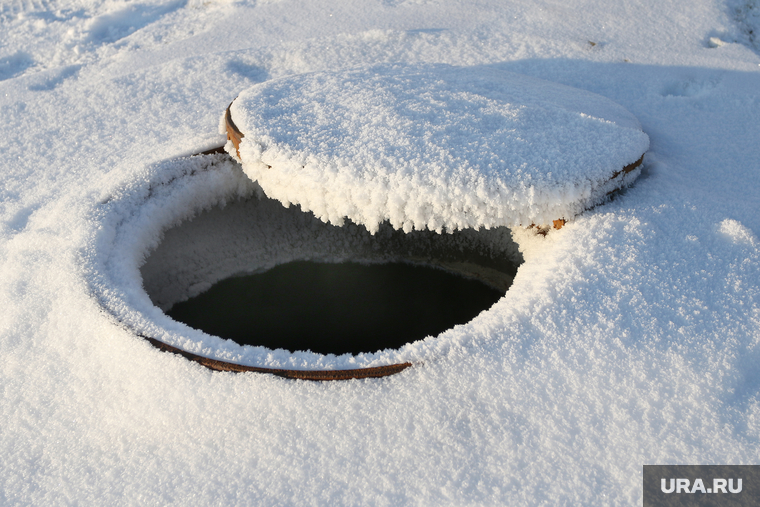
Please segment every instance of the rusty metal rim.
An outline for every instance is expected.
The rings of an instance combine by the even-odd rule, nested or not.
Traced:
[[[244,135],[237,127],[232,119],[231,110],[232,103],[226,108],[225,116],[225,120],[227,135],[228,140],[232,141],[237,153],[239,159],[240,155],[239,149],[240,143]]]
[[[615,172],[609,179],[605,181],[605,184],[613,181],[621,176],[628,174],[638,167],[642,165],[644,157],[646,153],[644,153],[638,160]],[[552,227],[557,230],[561,229],[567,223],[567,219],[561,218],[563,219],[553,220]],[[550,227],[543,228],[539,227],[538,234],[546,235]],[[621,189],[623,187],[619,187],[607,192],[606,196],[610,196]],[[529,228],[537,227],[533,223]],[[594,208],[595,206],[586,209],[586,211]]]
[[[359,379],[384,377],[398,373],[413,365],[408,362],[376,367],[363,368],[344,370],[303,370],[281,369],[248,366],[212,359],[182,350],[156,339],[143,335],[138,335],[160,350],[178,355],[212,370],[227,372],[249,372],[269,374],[284,378],[317,381],[325,381]]]

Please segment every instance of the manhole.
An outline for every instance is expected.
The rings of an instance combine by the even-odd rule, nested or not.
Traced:
[[[237,162],[213,149],[205,155],[159,164],[148,169],[143,179],[105,199],[98,213],[98,233],[88,254],[94,292],[111,315],[156,346],[217,370],[265,372],[292,378],[327,380],[384,376],[399,372],[421,358],[413,352],[418,342],[471,319],[506,292],[522,259],[508,228],[537,226],[540,233],[559,228],[583,211],[605,201],[610,193],[629,184],[638,176],[648,140],[635,117],[615,103],[591,93],[486,67],[387,66],[337,72],[314,73],[265,82],[242,92],[223,115],[222,128],[229,138],[225,149]],[[450,320],[431,323],[421,317],[426,300]],[[475,306],[452,297],[470,290]],[[396,284],[389,298],[381,285],[395,278]],[[289,329],[272,330],[279,321]]]
[[[152,300],[174,319],[206,332],[245,345],[337,355],[376,352],[439,334],[456,325],[465,324],[499,300],[509,287],[521,259],[506,230],[458,232],[446,235],[422,231],[407,234],[384,225],[374,236],[356,225],[337,227],[306,216],[297,208],[285,209],[278,203],[264,198],[233,203],[202,215],[166,233],[164,241],[141,268],[144,285]],[[272,229],[256,222],[265,219],[278,225]],[[225,266],[225,271],[208,270],[213,265]],[[206,277],[200,280],[198,271],[206,271]],[[265,249],[251,244],[268,245]],[[266,218],[260,216],[266,207]],[[201,290],[200,294],[183,299]]]
[[[354,355],[401,348],[405,344],[437,335],[457,325],[465,324],[499,300],[510,286],[522,259],[508,229],[467,230],[444,234],[427,231],[402,232],[383,223],[373,236],[364,227],[349,223],[339,226],[324,223],[295,206],[288,208],[263,196],[240,200],[207,211],[165,232],[163,240],[140,269],[144,287],[154,304],[172,318],[191,327],[241,345],[283,349],[290,353],[307,350],[317,354]],[[353,375],[362,375],[364,370],[355,370]]]

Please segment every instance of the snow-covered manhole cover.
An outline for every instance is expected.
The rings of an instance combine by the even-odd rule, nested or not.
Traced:
[[[202,305],[221,297],[212,287],[219,283],[240,284],[240,274],[279,276],[280,283],[309,277],[309,271],[344,263],[343,268],[356,271],[391,263],[403,271],[414,263],[463,276],[501,292],[463,319],[446,325],[464,324],[507,290],[522,259],[508,229],[533,225],[557,227],[636,178],[648,141],[635,118],[619,105],[594,94],[531,78],[486,68],[461,69],[445,66],[385,67],[342,72],[306,74],[263,83],[242,92],[226,111],[222,124],[228,135],[227,151],[232,155],[212,154],[168,161],[148,168],[141,179],[105,198],[99,210],[97,238],[88,254],[93,288],[102,305],[123,324],[158,347],[175,352],[214,369],[267,372],[293,378],[334,379],[379,376],[395,373],[427,357],[433,332],[365,348],[299,350],[303,345],[278,346],[278,341],[229,340],[194,319],[205,312],[215,318],[217,310],[203,310]],[[268,304],[266,296],[257,295],[250,305]],[[413,278],[408,270],[398,276]]]
[[[485,67],[415,66],[384,66],[348,71],[305,74],[261,83],[242,92],[232,103],[225,117],[229,152],[241,160],[245,173],[260,184],[266,194],[286,204],[295,203],[324,220],[339,225],[347,218],[373,231],[384,221],[403,231],[430,229],[438,232],[469,228],[560,224],[604,200],[608,194],[634,180],[649,141],[636,118],[621,106],[599,95],[537,79]]]

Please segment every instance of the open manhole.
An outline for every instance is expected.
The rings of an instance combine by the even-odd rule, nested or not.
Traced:
[[[323,354],[370,353],[436,335],[458,324],[465,324],[505,295],[521,259],[507,231],[456,233],[448,235],[419,231],[408,235],[385,226],[373,236],[362,227],[336,227],[311,218],[300,218],[298,208],[285,209],[276,202],[254,200],[235,203],[207,213],[166,233],[165,239],[141,269],[147,293],[169,316],[192,327],[238,343],[292,351],[307,350]],[[224,263],[227,272],[198,281],[195,267]],[[267,208],[267,220],[275,220],[279,226],[273,230],[254,222],[263,207]],[[261,255],[261,249],[250,245],[216,248],[239,243],[244,236],[247,242],[267,243],[269,255]],[[190,285],[207,290],[182,302],[173,301],[187,295]],[[303,246],[296,251],[290,248],[296,240]],[[219,277],[236,270],[231,276],[216,282]]]
[[[170,317],[193,328],[244,345],[335,355],[373,353],[435,336],[455,326],[465,324],[499,300],[511,284],[522,259],[508,229],[467,230],[444,234],[427,231],[402,232],[383,223],[374,235],[364,227],[349,223],[339,226],[327,224],[293,206],[285,209],[280,203],[262,196],[235,201],[208,211],[165,232],[161,242],[141,268],[142,283],[152,302]]]
[[[385,376],[407,368],[413,344],[471,320],[508,290],[521,259],[509,229],[531,227],[544,234],[607,199],[610,193],[629,185],[639,174],[649,142],[635,117],[616,103],[592,93],[487,67],[382,66],[345,71],[305,74],[264,82],[240,93],[222,117],[222,131],[227,133],[226,156],[218,153],[155,165],[148,181],[103,202],[100,246],[94,250],[94,290],[110,313],[153,344],[217,370],[266,372],[288,377],[320,380]]]

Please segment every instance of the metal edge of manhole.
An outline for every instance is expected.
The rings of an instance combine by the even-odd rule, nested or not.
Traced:
[[[143,335],[139,335],[159,350],[175,354],[197,363],[211,370],[227,372],[249,372],[269,374],[285,378],[318,381],[342,380],[384,377],[398,373],[411,366],[410,362],[394,364],[384,366],[342,370],[305,370],[279,369],[241,365],[234,363],[212,359],[185,351],[164,343],[159,340]]]

